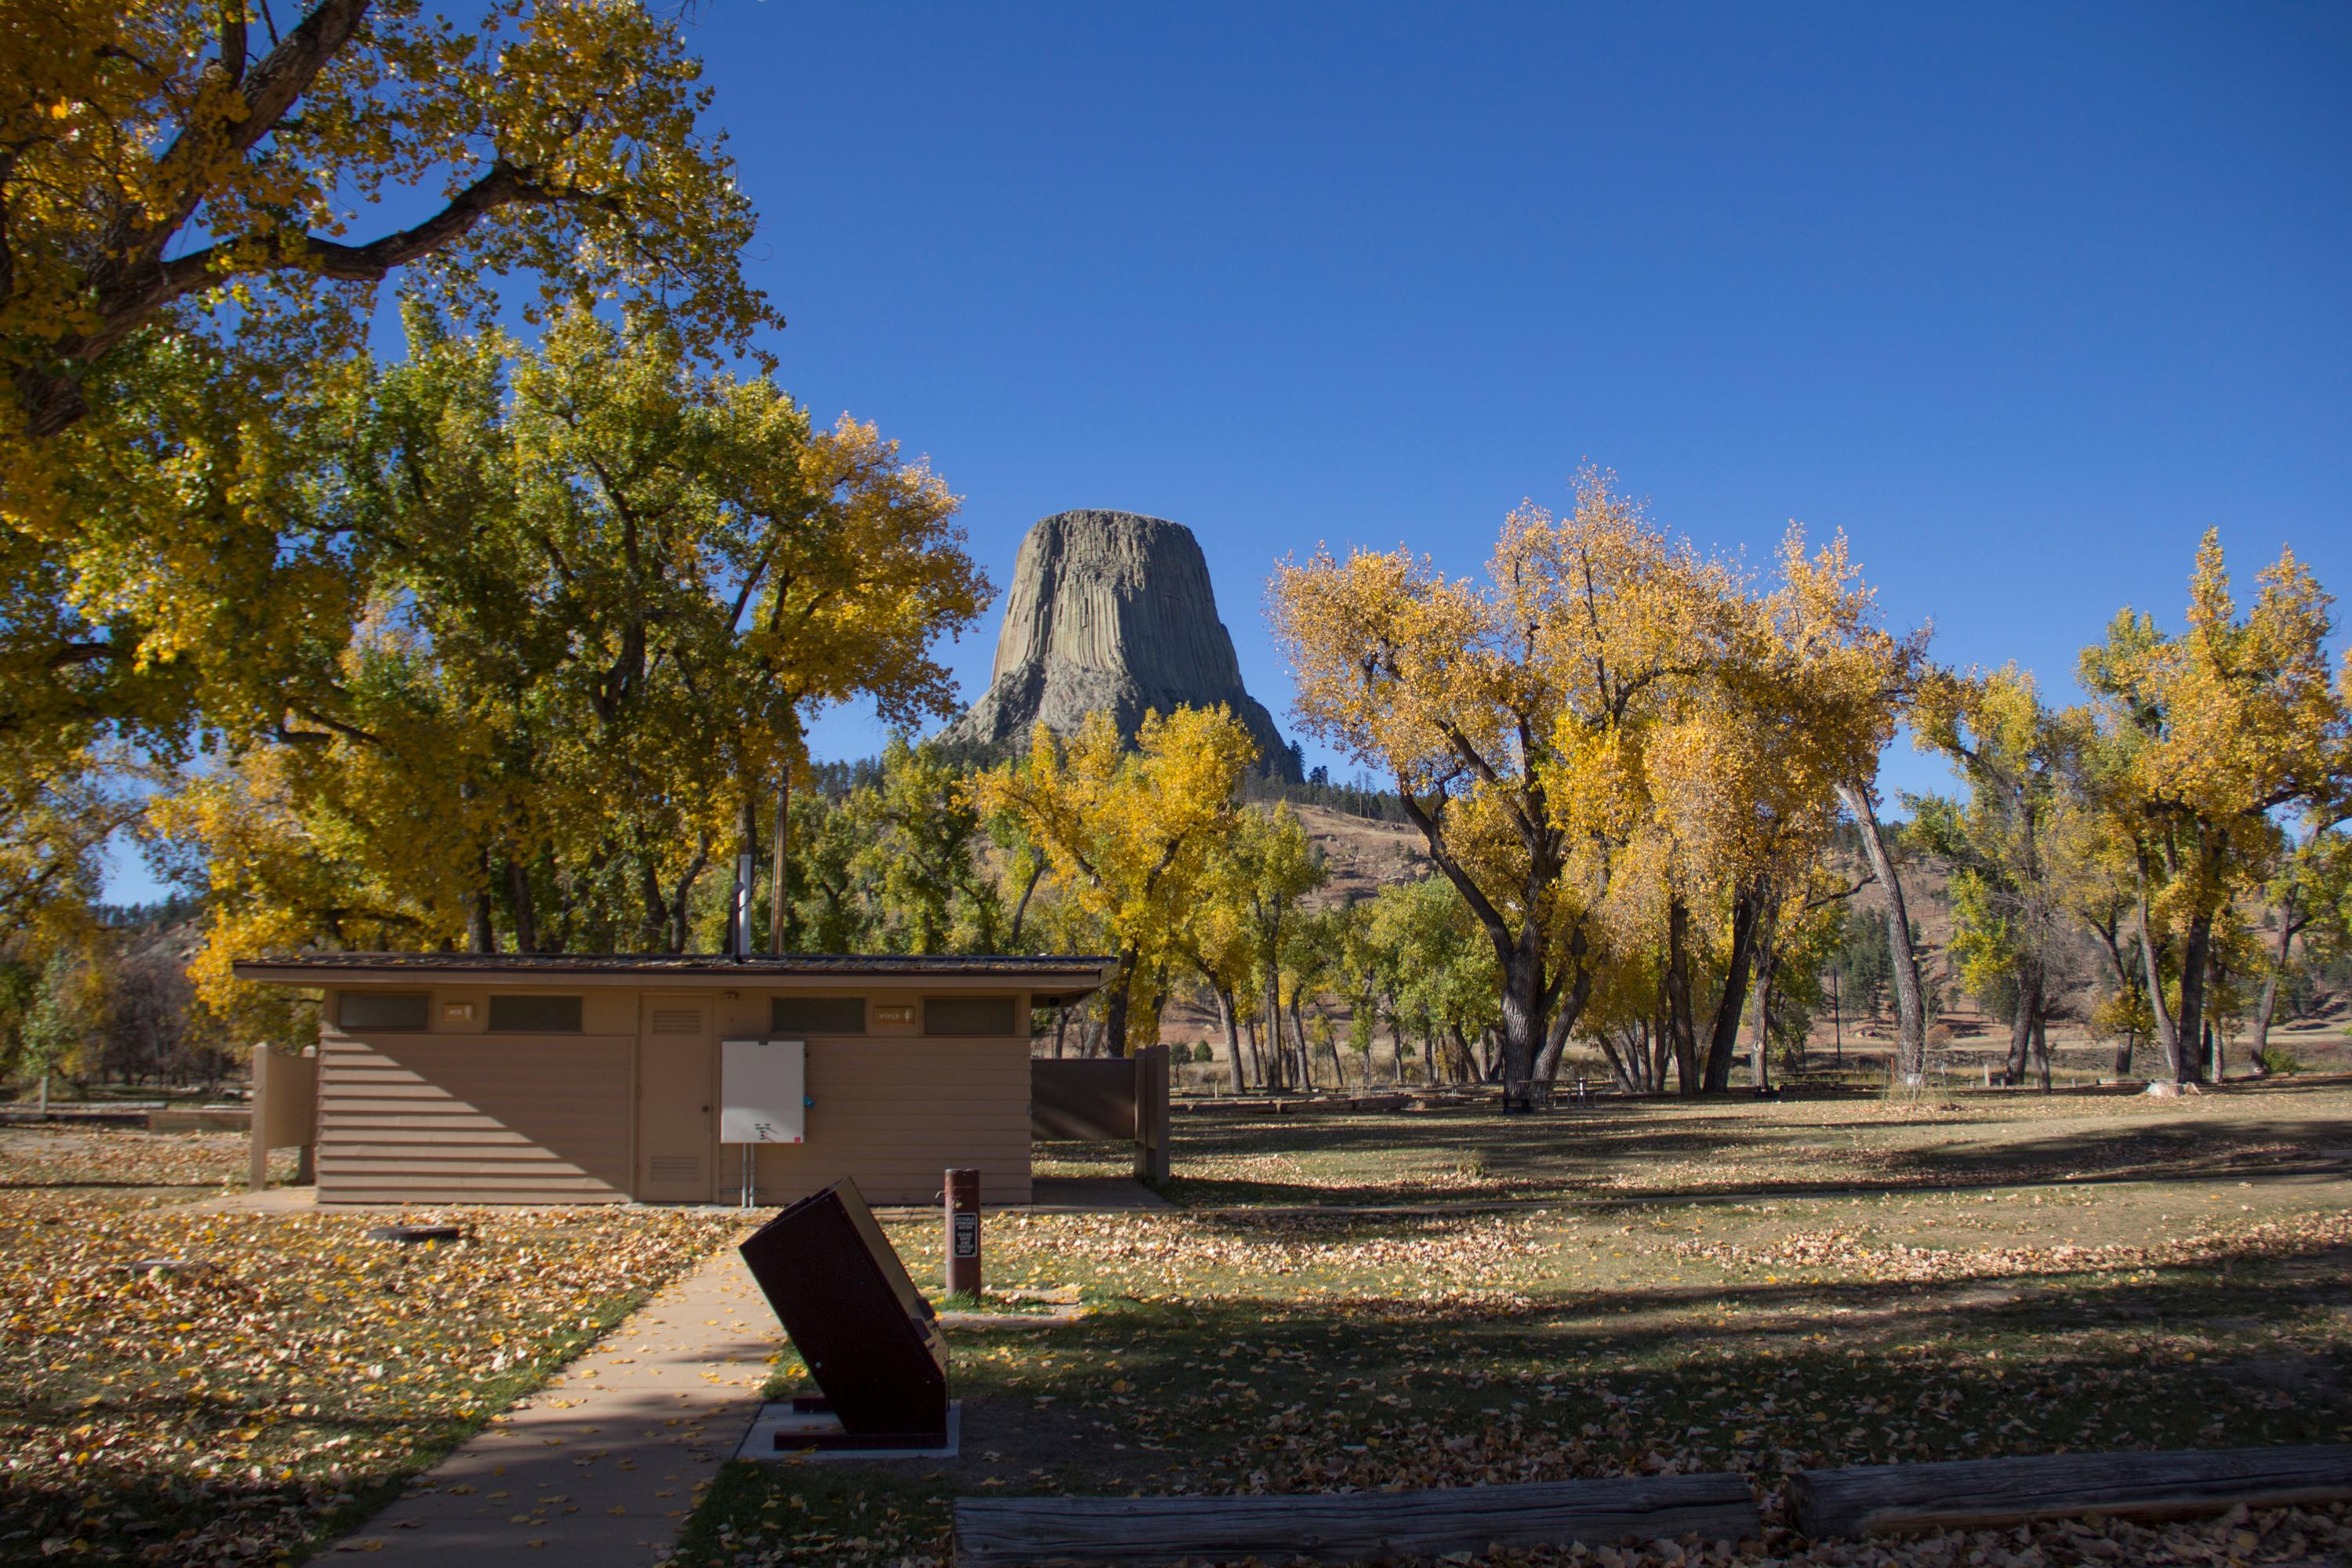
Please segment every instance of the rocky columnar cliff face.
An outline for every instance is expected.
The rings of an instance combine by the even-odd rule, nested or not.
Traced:
[[[1108,710],[1123,736],[1132,737],[1145,711],[1225,704],[1251,732],[1267,772],[1296,782],[1299,767],[1265,708],[1244,689],[1231,637],[1219,619],[1202,552],[1189,530],[1172,521],[1118,511],[1075,510],[1045,518],[1032,527],[1018,553],[988,692],[940,738],[946,742],[1002,751],[1023,744],[1038,721],[1058,733],[1073,733],[1089,710]]]

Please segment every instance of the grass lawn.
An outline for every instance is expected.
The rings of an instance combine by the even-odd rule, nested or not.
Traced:
[[[1018,1333],[950,1331],[966,1454],[951,1465],[731,1467],[694,1515],[681,1559],[698,1564],[944,1562],[949,1500],[978,1492],[1245,1493],[1410,1487],[1727,1468],[1752,1474],[1773,1509],[1794,1468],[2044,1451],[2352,1441],[2352,1086],[2287,1082],[2180,1100],[1973,1092],[1908,1105],[1861,1094],[1766,1102],[1599,1104],[1528,1118],[1464,1110],[1358,1119],[1177,1120],[1173,1213],[993,1216],[984,1243],[992,1287],[1075,1285],[1093,1310],[1075,1326]],[[2278,1562],[2352,1549],[2343,1510],[2265,1514],[2153,1530],[2074,1524],[1911,1542],[1905,1562]],[[908,1217],[888,1229],[918,1279],[938,1280],[939,1222]],[[1784,1560],[1878,1562],[1874,1547],[1805,1544],[1777,1527],[1757,1551]],[[1040,1170],[1108,1174],[1120,1150],[1041,1149]]]
[[[286,1561],[362,1521],[427,1465],[739,1228],[725,1215],[604,1209],[433,1211],[476,1226],[471,1242],[402,1248],[363,1239],[383,1215],[228,1212],[186,1202],[241,1187],[245,1139],[233,1135],[0,1131],[0,1563],[69,1560],[183,1564]]]

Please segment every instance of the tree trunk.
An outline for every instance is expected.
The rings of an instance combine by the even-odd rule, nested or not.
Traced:
[[[498,950],[490,898],[487,890],[477,890],[467,900],[468,952],[479,954],[495,954]]]
[[[1638,1048],[1632,1041],[1628,1040],[1622,1055],[1619,1045],[1603,1031],[1599,1037],[1598,1045],[1610,1069],[1612,1079],[1620,1089],[1628,1093],[1636,1092],[1634,1071],[1627,1065],[1628,1056]]]
[[[473,890],[467,897],[468,951],[478,954],[497,953],[498,946],[493,914],[491,857],[485,847],[476,853],[476,878]],[[478,792],[472,784],[465,784],[460,789],[460,799],[473,799]]]
[[[663,952],[668,920],[668,908],[658,883],[657,869],[649,853],[638,856],[639,892],[644,920],[644,950]]]
[[[2295,889],[2290,886],[2280,903],[2278,933],[2270,971],[2266,976],[2253,1022],[2249,1060],[2254,1076],[2261,1076],[2268,1070],[2263,1064],[2268,1044],[2267,1036],[2274,1016],[2280,984],[2289,965],[2293,938],[2300,928],[2295,919]]]
[[[2117,930],[2120,924],[2120,914],[2103,923],[2095,918],[2089,922],[2099,938],[2109,958],[2120,992],[2129,994],[2133,987],[2132,966],[2124,954]],[[2137,1031],[2127,1027],[2122,1033],[2115,1061],[2114,1073],[2118,1078],[2127,1077],[2131,1071],[2133,1052],[2137,1042]]]
[[[1013,911],[1005,944],[1008,952],[1020,952],[1025,916],[1045,868],[1045,863],[1041,857],[1033,867]]]
[[[1926,1017],[1916,960],[1902,885],[1866,790],[1852,784],[1840,784],[1835,792],[1861,827],[1861,837],[1874,873],[1885,893],[1891,969],[1895,987],[1898,1037],[1894,1077],[1896,1083],[1912,1087],[1924,1082],[1926,1072]]]
[[[1573,978],[1557,1002],[1541,1054],[1536,1065],[1535,1079],[1545,1084],[1556,1083],[1567,1039],[1580,1020],[1589,1003],[1594,978],[1591,966],[1585,961],[1588,948],[1581,926],[1570,947]]]
[[[2279,972],[2275,969],[2265,977],[2254,1018],[2248,1057],[2249,1069],[2252,1076],[2263,1076],[2268,1070],[2263,1064],[2267,1048],[2267,1037],[2274,1014],[2280,978]]]
[[[1493,1066],[1494,1073],[1506,1084],[1532,1079],[1545,1028],[1545,980],[1540,951],[1528,951],[1528,941],[1512,949],[1503,971],[1500,1041]],[[1536,932],[1534,922],[1529,921],[1530,936]]]
[[[509,899],[512,905],[516,929],[516,947],[518,952],[530,953],[540,951],[532,889],[527,868],[512,858],[507,858],[506,865]]]
[[[1213,984],[1210,987],[1217,1003],[1220,1024],[1225,1036],[1230,1076],[1234,1092],[1238,1095],[1245,1092],[1246,1089],[1234,998],[1225,986]]]
[[[1288,1087],[1288,1066],[1283,1042],[1281,1024],[1280,979],[1277,961],[1269,949],[1261,964],[1264,1004],[1264,1031],[1262,1038],[1266,1047],[1265,1084],[1269,1092],[1277,1092]]]
[[[1774,967],[1769,952],[1759,953],[1756,994],[1756,1016],[1751,1048],[1751,1077],[1755,1087],[1759,1093],[1769,1089],[1769,1014],[1773,989]]]
[[[1313,1077],[1311,1048],[1299,1014],[1297,998],[1294,995],[1291,1009],[1294,1046],[1299,1068],[1300,1080],[1310,1093],[1318,1087]]]
[[[1056,1016],[1054,1049],[1054,1058],[1059,1060],[1064,1058],[1066,1035],[1068,1019],[1068,1004],[1065,1002],[1056,1007]]]
[[[2147,996],[2154,1023],[2157,1042],[2164,1054],[2166,1068],[2176,1083],[2180,1080],[2182,1067],[2181,1034],[2174,1017],[2168,1009],[2152,932],[2145,867],[2141,867],[2137,875],[2137,892],[2140,942]]]
[[[2003,1083],[2014,1086],[2024,1083],[2028,1068],[2034,1018],[2030,998],[2036,986],[2031,961],[2019,964],[2014,979],[2017,986],[2008,1053],[2003,1074]]]
[[[1831,997],[1832,1005],[1833,1048],[1836,1066],[1842,1070],[1843,1064],[1842,1003],[1842,984],[1836,971],[1833,967],[1831,973]]]
[[[1569,1009],[1565,1005],[1556,1010],[1554,1017],[1547,1031],[1544,1046],[1537,1060],[1534,1076],[1537,1081],[1548,1084],[1557,1082],[1559,1066],[1569,1034],[1573,1023],[1573,1017]]]
[[[2177,1082],[2200,1082],[2205,1079],[2205,1058],[2209,1047],[2205,1032],[2204,994],[2212,925],[2211,915],[2200,914],[2190,919],[2185,938],[2180,973],[2179,1007],[2175,1027],[2179,1040]]]
[[[787,931],[787,880],[792,754],[797,741],[797,716],[787,710],[787,742],[777,784],[771,836],[771,906],[768,952],[776,955],[784,954]]]
[[[1696,1097],[1701,1090],[1691,1004],[1688,955],[1688,910],[1678,893],[1670,897],[1668,915],[1668,960],[1665,978],[1667,1033],[1676,1068],[1678,1091],[1684,1097]]]
[[[2021,1010],[2030,1016],[2031,1038],[2042,1092],[2047,1095],[2052,1091],[2051,1069],[2046,1024],[2047,1004],[2046,979],[2041,965],[2037,963],[2031,972],[2031,991],[2021,1002]]]
[[[1750,884],[1739,889],[1734,899],[1731,951],[1710,1031],[1703,1086],[1706,1092],[1723,1092],[1729,1088],[1729,1076],[1738,1048],[1738,1034],[1748,991],[1766,894],[1762,884]]]
[[[1127,1035],[1131,987],[1139,959],[1139,951],[1131,946],[1120,952],[1113,984],[1105,989],[1105,1011],[1103,1032],[1106,1054],[1118,1058],[1129,1056]]]
[[[708,865],[710,847],[706,837],[698,840],[697,851],[676,887],[670,908],[675,942],[672,951],[685,952],[692,948],[688,919],[688,909],[691,889]]]

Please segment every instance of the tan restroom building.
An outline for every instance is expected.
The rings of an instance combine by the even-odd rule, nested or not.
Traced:
[[[754,1203],[783,1204],[847,1175],[877,1204],[930,1202],[948,1166],[978,1168],[989,1205],[1031,1202],[1031,1008],[1088,995],[1108,977],[1113,961],[1089,957],[525,955],[317,953],[237,963],[239,979],[317,989],[321,994],[314,1137],[319,1203],[541,1204],[626,1202],[736,1203],[743,1194],[748,1148]],[[755,1112],[736,1102],[764,1094]]]

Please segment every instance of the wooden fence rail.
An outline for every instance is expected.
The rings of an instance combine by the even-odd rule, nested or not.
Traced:
[[[2235,1505],[2278,1507],[2352,1498],[2352,1446],[2333,1445],[2223,1450],[2046,1455],[1799,1472],[1790,1482],[1798,1527],[1815,1538],[1885,1531],[1981,1528],[2095,1513],[2129,1518],[2169,1518],[2223,1511]]]
[[[1760,1535],[1759,1514],[1747,1479],[1735,1473],[1712,1473],[1391,1492],[1229,1497],[957,1499],[953,1510],[956,1568],[1012,1568],[1017,1564],[1104,1564],[1129,1568],[1195,1559],[1260,1557],[1274,1563],[1303,1555],[1325,1562],[1517,1547],[1696,1536],[1735,1542]]]

